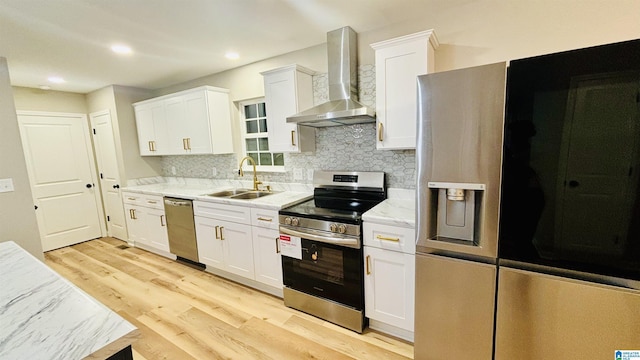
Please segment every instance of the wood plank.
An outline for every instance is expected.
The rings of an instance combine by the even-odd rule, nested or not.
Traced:
[[[141,329],[142,338],[133,344],[134,359],[139,360],[172,359],[393,359],[410,359],[413,355],[412,345],[387,335],[368,330],[363,334],[358,334],[296,310],[285,307],[282,299],[249,288],[206,272],[194,269],[177,262],[137,248],[119,249],[124,243],[116,239],[105,238],[45,253],[45,262],[63,276]]]
[[[122,259],[114,252],[106,252],[96,248],[91,245],[90,242],[84,242],[79,244],[73,245],[72,248],[81,252],[97,260],[133,277],[137,278],[143,281],[147,281],[158,276],[158,274],[147,270],[138,265]]]
[[[320,339],[309,339],[287,330],[256,318],[253,318],[241,327],[243,334],[247,339],[251,339],[252,344],[266,353],[270,355],[275,359],[289,359],[294,360],[299,359],[338,360],[343,359],[345,360],[353,358],[331,348],[331,346]]]
[[[412,358],[393,352],[372,344],[362,336],[345,329],[332,325],[330,327],[310,322],[294,314],[284,326],[291,331],[309,339],[321,340],[324,344],[330,347],[350,356],[355,359],[374,359],[404,360]]]

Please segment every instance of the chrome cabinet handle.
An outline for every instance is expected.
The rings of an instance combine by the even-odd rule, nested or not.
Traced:
[[[190,138],[187,138],[188,151],[189,150],[191,150],[191,143]]]
[[[216,239],[220,239],[219,234],[219,228],[220,228],[219,226],[215,226],[215,235]]]
[[[130,210],[132,214],[132,219],[135,219],[133,220],[137,219],[135,212],[135,209],[132,209]]]
[[[263,221],[272,222],[272,219],[271,218],[259,217],[258,216],[258,220]]]
[[[161,226],[165,226],[166,224],[164,221],[164,216],[166,215],[162,215],[161,214],[160,219]]]
[[[292,130],[291,133],[291,144],[292,146],[296,146],[295,139],[295,130]]]
[[[280,253],[281,251],[279,246],[279,242],[280,238],[278,237],[275,238],[276,242],[276,253]]]
[[[221,226],[220,229],[220,240],[225,240],[223,233],[224,227]]]
[[[153,151],[152,141],[148,141],[148,145],[149,151]]]
[[[383,125],[380,121],[378,124],[378,141],[382,142],[383,140]]]
[[[371,274],[370,267],[370,255],[367,255],[366,258],[366,274],[369,275]]]
[[[399,242],[400,240],[399,238],[387,237],[381,235],[377,235],[376,238],[376,239],[381,240],[395,242]]]

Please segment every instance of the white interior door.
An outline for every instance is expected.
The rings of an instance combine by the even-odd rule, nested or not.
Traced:
[[[82,114],[72,114],[19,112],[18,117],[23,147],[34,200],[43,250],[47,251],[103,236],[102,213],[99,191],[96,186],[95,166],[86,115]]]
[[[93,134],[98,170],[100,178],[100,189],[102,196],[104,209],[107,221],[107,235],[123,240],[127,241],[127,231],[123,204],[120,189],[120,178],[111,118],[109,110],[102,111],[90,114],[90,119],[93,130]]]

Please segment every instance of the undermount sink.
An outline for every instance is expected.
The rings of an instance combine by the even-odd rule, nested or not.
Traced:
[[[249,192],[254,191],[250,189],[233,189],[231,190],[227,190],[209,194],[205,194],[208,196],[217,197],[229,197]]]
[[[247,192],[232,196],[229,198],[236,199],[254,199],[274,194],[273,192],[255,191],[249,191],[251,192]]]
[[[220,197],[234,199],[255,199],[266,196],[274,194],[276,192],[262,191],[257,191],[250,189],[234,189],[228,190],[207,194],[205,196]]]

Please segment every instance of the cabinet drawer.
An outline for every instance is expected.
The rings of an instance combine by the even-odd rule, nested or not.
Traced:
[[[133,205],[142,206],[150,208],[159,209],[164,209],[163,201],[163,197],[159,195],[152,195],[135,193],[127,192],[123,192],[122,195],[123,199],[123,203]]]
[[[240,206],[217,203],[212,202],[194,201],[193,203],[194,211],[194,215],[239,223],[250,225],[251,223],[251,212],[249,207]]]
[[[144,195],[142,204],[140,205],[155,209],[160,209],[164,210],[163,197],[158,195]]]
[[[393,226],[371,223],[363,222],[364,240],[364,245],[371,246],[383,249],[398,251],[409,254],[415,254],[415,230],[410,228],[405,228]]]
[[[255,208],[251,208],[251,224],[254,226],[276,230],[278,230],[278,210],[271,210]]]
[[[143,194],[126,192],[122,192],[122,197],[124,205],[125,204],[138,205],[142,205],[144,200],[143,201],[144,196]]]

